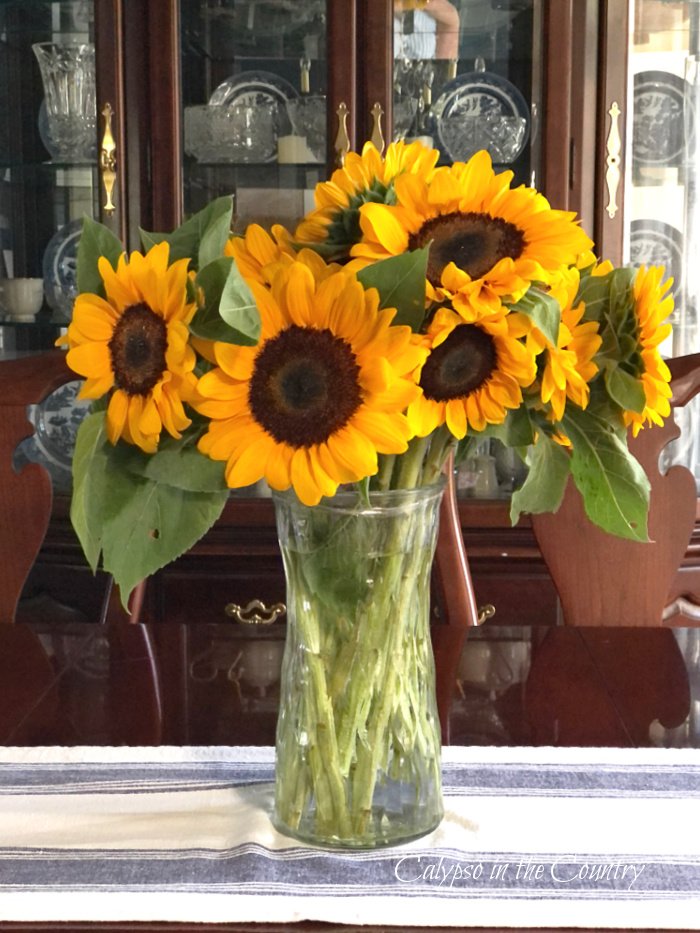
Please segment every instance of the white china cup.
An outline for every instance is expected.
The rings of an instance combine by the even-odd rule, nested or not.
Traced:
[[[35,316],[42,306],[44,296],[43,279],[39,278],[16,278],[0,280],[0,302],[6,310],[10,320],[18,322],[30,322],[34,320]]]

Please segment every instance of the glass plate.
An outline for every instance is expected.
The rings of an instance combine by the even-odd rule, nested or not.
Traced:
[[[258,99],[257,95],[261,95],[268,100],[272,100],[285,108],[287,100],[298,97],[297,91],[290,83],[278,75],[267,71],[245,71],[226,79],[214,90],[209,100],[209,104],[217,106],[221,105],[228,106],[235,102],[241,101],[254,104]]]
[[[82,219],[71,221],[60,228],[49,241],[43,256],[43,272],[45,293],[47,301],[54,313],[52,318],[54,322],[67,324],[71,320],[73,305],[78,293],[77,284],[77,261],[78,245],[82,228]]]
[[[678,229],[671,225],[657,220],[644,219],[632,221],[630,237],[630,261],[635,267],[644,266],[664,266],[666,270],[666,277],[673,277],[672,294],[677,305],[681,301],[683,273],[683,235]]]
[[[459,75],[445,85],[432,108],[438,145],[451,160],[464,160],[481,148],[489,149],[494,162],[501,164],[512,162],[521,154],[528,140],[530,128],[530,115],[528,103],[517,87],[501,76],[486,71],[476,71]]]
[[[684,79],[672,73],[661,71],[646,71],[634,75],[633,110],[633,160],[635,167],[677,167],[682,163],[686,146],[694,135],[692,107],[686,108],[685,104],[688,85]],[[686,115],[690,124],[686,127]]]

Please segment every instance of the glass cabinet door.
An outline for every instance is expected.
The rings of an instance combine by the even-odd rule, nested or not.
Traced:
[[[513,169],[517,182],[540,186],[542,181],[540,122],[543,94],[541,3],[535,0],[394,0],[392,29],[394,54],[393,83],[393,139],[420,138],[439,149],[441,164],[467,160],[480,149],[488,150],[497,169]]]
[[[630,9],[630,35],[628,59],[628,117],[625,183],[624,242],[623,247],[626,260],[637,266],[663,265],[673,279],[672,292],[674,300],[673,333],[661,349],[664,356],[675,357],[700,351],[700,326],[697,313],[700,302],[700,160],[697,136],[700,125],[700,0],[635,0]],[[700,491],[700,407],[696,398],[680,415],[691,422],[683,427],[684,446],[675,448],[673,459],[693,468]]]
[[[161,66],[170,72],[170,82],[151,88],[152,134],[172,141],[172,151],[153,145],[153,221],[157,229],[167,229],[195,212],[216,196],[233,195],[235,229],[240,232],[251,222],[282,223],[293,228],[310,205],[315,183],[326,177],[334,161],[336,112],[341,102],[348,116],[342,121],[349,135],[354,77],[354,0],[182,0],[149,10],[151,60],[157,53]],[[342,20],[346,38],[331,55],[331,33]]]
[[[98,124],[95,4],[89,0],[15,0],[0,3],[0,304],[0,330],[3,353],[41,349],[51,346],[61,327],[69,321],[76,292],[77,247],[83,215],[99,216],[102,203],[108,203],[98,171]],[[110,78],[103,85],[114,85]]]

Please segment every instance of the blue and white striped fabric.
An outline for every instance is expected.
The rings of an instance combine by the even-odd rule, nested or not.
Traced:
[[[60,749],[0,749],[0,920],[33,921],[326,922],[404,926],[630,927],[637,929],[700,929],[700,750],[451,748],[444,749],[445,820],[433,834],[404,846],[369,852],[324,851],[304,846],[277,833],[270,823],[274,751],[260,748]]]

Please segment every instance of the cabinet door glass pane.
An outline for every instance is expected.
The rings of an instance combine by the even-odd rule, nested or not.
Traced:
[[[77,244],[83,215],[96,216],[98,210],[95,79],[94,4],[85,0],[42,2],[38,0],[18,0],[0,3],[0,281],[0,352],[4,354],[52,346],[61,326],[69,321],[76,292]]]
[[[326,125],[326,1],[320,0],[203,0],[197,2],[181,2],[182,32],[182,86],[184,153],[183,179],[186,216],[200,209],[215,196],[234,195],[235,230],[242,231],[252,220],[267,225],[278,222],[293,227],[309,207],[314,186],[325,174],[327,142]]]
[[[540,35],[540,3],[536,0],[431,0],[426,4],[416,0],[394,0],[394,139],[421,137],[441,151],[441,164],[467,160],[476,150],[488,149],[496,166],[514,170],[517,182],[536,184],[539,172],[538,116],[541,96]]]
[[[673,332],[661,349],[665,356],[678,356],[700,351],[698,308],[700,297],[700,229],[699,218],[700,148],[697,144],[697,133],[700,126],[700,0],[635,0],[630,21],[632,30],[629,60],[630,127],[627,136],[629,142],[625,224],[626,256],[635,265],[664,265],[673,280],[672,290],[674,299]],[[692,422],[683,428],[683,447],[677,446],[672,458],[693,468],[700,489],[700,407],[697,399],[679,416]]]

